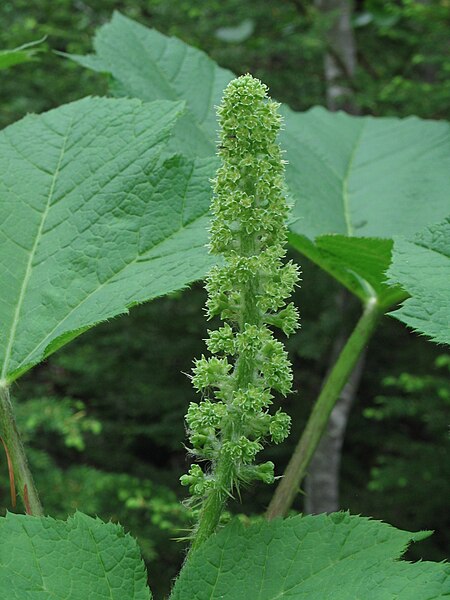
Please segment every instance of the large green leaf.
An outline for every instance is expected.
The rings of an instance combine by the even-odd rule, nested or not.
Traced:
[[[442,600],[450,596],[450,569],[447,565],[424,562],[413,564],[397,560],[403,554],[409,543],[427,537],[429,533],[413,534],[398,530],[384,523],[342,513],[337,514],[299,517],[256,524],[246,528],[235,522],[204,543],[188,561],[174,587],[171,600],[276,600],[284,598],[294,600]]]
[[[343,235],[391,238],[395,235],[408,235],[416,232],[427,223],[432,224],[448,215],[448,185],[450,181],[450,126],[447,122],[427,121],[414,117],[404,119],[392,118],[356,117],[343,113],[331,113],[319,106],[305,113],[297,113],[284,106],[286,125],[283,141],[291,166],[287,171],[288,186],[295,199],[293,232],[312,238],[325,233],[334,233]]]
[[[203,276],[212,263],[206,251],[209,193],[203,183],[213,168],[214,158],[190,160],[178,156],[162,154],[168,142],[171,130],[182,108],[181,104],[164,101],[145,104],[138,100],[92,99],[88,98],[38,116],[31,115],[0,132],[0,362],[0,383],[9,383],[41,359],[92,325],[126,311],[129,306],[174,291]]]
[[[115,12],[110,23],[106,24],[97,31],[94,41],[96,55],[82,56],[69,55],[74,60],[86,67],[97,71],[110,73],[116,81],[114,89],[116,94],[137,97],[146,101],[152,101],[157,99],[184,100],[186,104],[186,115],[180,120],[176,129],[176,144],[188,154],[199,156],[209,156],[215,153],[217,132],[215,107],[220,103],[225,86],[234,76],[232,72],[218,67],[205,53],[186,44],[176,38],[165,36],[154,30],[149,29]]]
[[[450,218],[417,234],[411,239],[395,238],[392,264],[388,272],[390,280],[403,286],[411,296],[400,308],[390,314],[410,326],[416,331],[428,335],[434,342],[450,344]]]
[[[393,243],[391,239],[356,237],[351,237],[339,234],[317,236],[313,242],[307,236],[303,236],[290,232],[289,239],[291,245],[334,277],[355,294],[363,301],[370,297],[375,297],[382,306],[386,308],[404,298],[405,294],[399,286],[385,283],[385,272],[390,263]]]
[[[283,141],[291,167],[287,169],[287,181],[294,203],[291,244],[316,261],[363,300],[371,289],[386,308],[403,297],[398,287],[394,290],[388,285],[384,274],[391,262],[392,238],[396,235],[409,235],[421,229],[424,224],[436,222],[448,213],[448,187],[450,183],[450,127],[448,123],[425,121],[412,117],[407,119],[359,118],[340,113],[334,114],[318,107],[301,115],[285,108],[286,129]],[[327,233],[338,234],[338,238],[323,235]]]
[[[331,113],[319,107],[301,114],[282,106],[286,126],[279,139],[286,152],[288,192],[294,205],[290,242],[292,246],[315,261],[363,300],[374,293],[385,308],[406,296],[398,288],[392,289],[385,281],[384,273],[390,264],[393,235],[408,235],[444,217],[448,211],[447,189],[450,183],[450,128],[447,123],[424,121],[416,118],[400,119],[378,119]],[[219,102],[223,88],[233,75],[217,65],[202,52],[177,40],[148,29],[116,13],[111,22],[100,28],[94,40],[95,55],[72,58],[85,66],[113,74],[115,93],[148,99],[163,98],[186,100],[187,114],[177,127],[178,147],[188,154],[203,156],[214,152],[213,140],[216,136],[215,107]]]
[[[77,513],[65,522],[46,517],[42,518],[10,514],[0,520],[0,600],[150,600],[151,596],[147,584],[146,572],[137,544],[133,538],[125,534],[121,526],[111,523],[106,524],[97,519],[93,519],[81,513]]]

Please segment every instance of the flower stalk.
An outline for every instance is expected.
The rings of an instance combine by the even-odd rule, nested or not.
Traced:
[[[223,161],[214,180],[213,217],[210,233],[210,253],[224,256],[224,264],[213,268],[207,278],[206,287],[208,292],[207,309],[208,319],[218,316],[224,321],[223,327],[209,333],[207,348],[213,356],[196,360],[191,382],[204,398],[198,403],[191,403],[186,418],[191,451],[196,460],[205,464],[204,469],[196,462],[180,482],[189,487],[193,503],[199,506],[199,522],[194,534],[191,551],[197,549],[216,529],[227,501],[240,486],[258,479],[271,484],[274,480],[274,467],[272,462],[257,463],[256,457],[265,442],[279,443],[289,434],[290,418],[279,409],[274,415],[268,411],[275,391],[284,396],[291,391],[292,373],[288,357],[281,342],[275,339],[269,326],[278,327],[288,336],[298,328],[298,313],[292,303],[285,304],[299,278],[298,267],[291,262],[284,264],[288,207],[284,195],[284,163],[281,150],[276,140],[282,121],[277,104],[268,98],[266,86],[248,74],[230,82],[217,113],[221,129],[218,153]]]

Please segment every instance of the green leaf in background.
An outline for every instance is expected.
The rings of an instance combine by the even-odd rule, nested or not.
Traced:
[[[34,60],[35,54],[40,50],[34,47],[44,40],[39,40],[37,41],[31,42],[10,50],[0,50],[0,70],[6,69],[12,66]]]
[[[175,291],[204,276],[213,261],[206,251],[209,193],[202,185],[211,170],[211,159],[188,160],[182,157],[164,154],[171,130],[182,108],[182,104],[163,101],[145,104],[138,100],[87,98],[38,116],[31,115],[0,132],[0,280],[3,284],[0,299],[0,381],[9,383],[43,358],[92,325],[124,312],[132,305]]]
[[[447,123],[426,121],[412,117],[408,119],[356,117],[315,108],[305,113],[296,113],[283,105],[285,127],[279,139],[286,152],[288,192],[293,205],[290,244],[316,262],[365,302],[374,292],[384,309],[406,297],[399,289],[390,289],[384,274],[390,263],[393,236],[410,234],[445,217],[448,211],[448,188],[450,184],[450,127]],[[221,68],[202,52],[176,39],[167,37],[115,12],[111,22],[100,28],[94,40],[95,55],[70,57],[84,66],[109,73],[114,77],[114,93],[148,99],[186,100],[187,112],[176,128],[178,148],[188,155],[206,156],[215,153],[216,126],[215,107],[219,102],[223,88],[232,79],[232,73]]]
[[[365,117],[359,118],[342,113],[331,113],[321,108],[315,108],[303,114],[296,113],[285,107],[286,128],[284,142],[291,168],[287,167],[287,182],[294,202],[291,244],[320,265],[364,301],[371,287],[380,303],[386,308],[404,298],[399,288],[393,289],[387,283],[385,273],[391,262],[392,238],[396,235],[409,235],[422,228],[423,224],[435,222],[448,214],[448,187],[450,183],[450,128],[449,123],[426,121],[415,118],[395,119]],[[338,236],[324,236],[324,232]]]
[[[88,68],[101,72],[110,73],[120,86],[115,90],[121,95],[136,97],[146,101],[161,99],[178,100],[183,99],[186,103],[186,112],[176,127],[174,143],[176,148],[181,148],[186,155],[203,156],[215,155],[217,132],[215,106],[220,104],[224,88],[234,77],[232,72],[218,67],[205,53],[186,44],[176,38],[168,37],[154,30],[149,29],[115,12],[111,21],[98,30],[94,39],[95,55],[83,56],[68,55],[75,61]]]
[[[327,233],[355,236],[392,238],[396,235],[410,235],[428,223],[436,222],[448,215],[448,185],[450,181],[450,124],[446,122],[428,121],[413,117],[403,119],[393,118],[355,117],[342,112],[332,113],[321,107],[316,107],[305,113],[296,113],[285,106],[284,111],[286,124],[283,142],[292,168],[287,169],[288,186],[295,200],[293,231],[310,238]]]
[[[284,598],[294,600],[385,600],[442,600],[450,595],[450,569],[448,565],[425,562],[413,564],[398,560],[411,541],[418,541],[428,536],[429,532],[414,534],[398,530],[381,522],[342,513],[328,515],[298,516],[283,520],[265,521],[245,528],[236,521],[211,538],[193,554],[181,572],[171,596],[171,600],[246,600],[251,597],[257,600],[276,600]]]
[[[409,239],[395,238],[393,260],[387,275],[391,282],[400,284],[411,296],[400,308],[390,314],[415,330],[428,336],[435,342],[440,343],[450,344],[450,217],[442,222],[428,228]]]
[[[289,241],[292,246],[299,249],[303,254],[334,277],[350,290],[364,302],[370,297],[376,297],[381,305],[387,308],[405,297],[405,292],[397,286],[385,283],[385,272],[390,265],[393,242],[389,239],[356,237],[350,237],[338,234],[317,236],[313,242],[305,236],[301,236],[291,232],[289,236]]]
[[[137,543],[131,536],[125,534],[121,526],[91,518],[81,513],[77,513],[65,521],[58,521],[48,517],[42,518],[10,514],[0,520],[0,600],[51,600],[138,600],[151,600],[151,595],[147,585],[147,576]]]

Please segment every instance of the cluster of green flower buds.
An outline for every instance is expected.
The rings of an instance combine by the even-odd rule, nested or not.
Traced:
[[[248,74],[233,80],[227,87],[218,113],[221,126],[219,152],[222,162],[214,182],[213,217],[210,233],[210,252],[224,256],[224,265],[213,268],[207,279],[207,310],[209,319],[218,315],[226,323],[216,331],[209,331],[208,348],[213,357],[196,360],[192,378],[193,385],[202,395],[203,401],[190,404],[186,419],[191,450],[197,461],[206,461],[205,470],[195,463],[181,481],[195,497],[207,498],[213,493],[227,497],[240,482],[259,480],[270,483],[274,480],[273,463],[255,464],[256,455],[262,450],[264,441],[279,443],[289,434],[290,418],[280,410],[271,415],[269,409],[273,399],[272,391],[285,395],[291,391],[292,377],[290,362],[282,344],[274,338],[269,326],[279,327],[287,336],[298,328],[298,313],[292,303],[286,302],[298,280],[298,268],[293,262],[284,263],[288,207],[284,195],[284,162],[276,139],[281,125],[278,104],[268,99],[266,86]]]

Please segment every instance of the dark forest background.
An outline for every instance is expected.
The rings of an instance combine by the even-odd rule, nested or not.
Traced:
[[[164,594],[183,559],[183,544],[174,542],[190,524],[190,514],[180,503],[185,493],[178,480],[186,468],[183,415],[195,395],[186,374],[203,351],[207,325],[204,315],[205,292],[200,282],[187,291],[134,308],[129,315],[98,326],[36,368],[13,387],[20,425],[29,446],[32,465],[47,513],[63,518],[76,509],[120,522],[138,538],[150,572],[159,574],[159,590],[152,576],[154,592]],[[325,58],[343,50],[333,44],[332,27],[337,14],[323,4],[296,0],[130,0],[120,2],[112,0],[13,0],[0,3],[0,50],[43,38],[34,61],[0,72],[0,126],[5,126],[31,112],[40,112],[87,95],[106,95],[109,81],[101,75],[84,70],[53,51],[83,54],[90,52],[95,29],[110,19],[114,10],[206,51],[215,61],[239,74],[250,72],[269,85],[272,96],[301,111],[316,105],[330,105]],[[385,316],[367,351],[354,398],[342,450],[339,508],[382,519],[402,529],[436,529],[435,535],[409,552],[408,559],[446,559],[450,540],[450,471],[448,425],[450,409],[449,352],[410,332],[398,322]],[[450,4],[445,0],[364,1],[352,5],[334,1],[335,10],[347,7],[355,60],[351,70],[337,64],[353,113],[403,117],[414,114],[426,119],[448,119],[450,91]],[[345,297],[337,283],[302,256],[294,256],[303,269],[303,283],[294,300],[301,310],[302,328],[287,344],[294,364],[296,392],[283,403],[294,422],[290,439],[281,446],[265,450],[282,474],[327,371],[337,343],[355,323],[360,309],[357,302]],[[262,484],[244,494],[243,503],[230,506],[230,511],[251,517],[264,511],[274,490]],[[6,456],[0,459],[0,510],[10,509]],[[304,495],[299,495],[294,510],[305,510]]]

